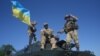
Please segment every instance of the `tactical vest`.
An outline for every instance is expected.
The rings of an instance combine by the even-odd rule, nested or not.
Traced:
[[[29,26],[28,29],[29,30],[32,32],[36,32],[36,28],[34,27]]]
[[[78,24],[74,21],[69,21],[65,23],[64,28],[65,33],[73,30],[78,29]]]

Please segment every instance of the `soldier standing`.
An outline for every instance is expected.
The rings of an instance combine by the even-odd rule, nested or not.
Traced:
[[[41,31],[41,49],[42,51],[45,47],[46,43],[50,43],[50,39],[53,33],[53,30],[48,27],[48,23],[44,23],[44,27]]]
[[[68,49],[70,46],[69,46],[72,38],[73,42],[74,41],[76,49],[77,49],[78,52],[79,50],[79,46],[78,35],[77,31],[78,29],[77,18],[75,16],[71,15],[69,15],[65,16],[65,18],[66,22],[64,26],[64,31],[67,32],[67,39],[66,40]]]
[[[32,45],[32,41],[33,39],[36,43],[36,36],[35,31],[36,33],[36,28],[35,27],[37,23],[34,21],[35,22],[31,22],[31,26],[28,26],[28,30],[29,38],[29,47],[30,49]]]
[[[76,49],[77,49],[78,52],[79,50],[79,46],[78,35],[77,31],[78,29],[77,18],[74,16],[70,14],[71,15],[66,15],[65,18],[66,21],[64,25],[64,29],[58,32],[59,33],[61,33],[65,32],[67,36],[66,38],[67,48],[69,51],[71,40],[73,40],[74,41]]]

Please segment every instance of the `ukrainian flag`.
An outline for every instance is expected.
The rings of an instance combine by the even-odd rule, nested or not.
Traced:
[[[26,24],[31,25],[30,20],[30,11],[23,7],[19,2],[15,1],[11,1],[12,3],[12,8],[13,16],[14,16],[19,19]]]

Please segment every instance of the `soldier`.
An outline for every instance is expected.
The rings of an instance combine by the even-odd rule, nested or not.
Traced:
[[[45,47],[46,43],[50,43],[50,39],[53,33],[53,30],[49,28],[48,27],[48,23],[44,23],[44,27],[41,31],[41,49],[42,51]]]
[[[71,48],[70,47],[71,40],[74,40],[75,46],[78,52],[79,50],[79,45],[78,36],[77,29],[78,31],[78,26],[76,22],[77,22],[77,18],[75,16],[71,15],[66,15],[65,18],[66,22],[64,26],[64,29],[60,31],[60,33],[65,32],[67,36],[66,42],[67,44],[67,48]]]
[[[64,29],[65,27],[64,31],[67,32],[67,38],[66,43],[67,41],[67,46],[70,45],[71,39],[73,39],[76,46],[75,46],[78,52],[79,50],[79,45],[78,36],[77,29],[78,31],[78,26],[76,22],[77,22],[77,18],[75,16],[71,15],[67,15],[66,17],[65,15],[66,24],[65,22],[65,26]]]
[[[31,26],[28,26],[28,30],[29,38],[29,48],[31,48],[32,42],[33,38],[36,43],[36,36],[35,31],[36,33],[36,28],[35,27],[37,23],[34,21],[35,22],[31,22]]]

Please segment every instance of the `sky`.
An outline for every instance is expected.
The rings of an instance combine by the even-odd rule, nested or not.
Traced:
[[[80,50],[83,51],[88,50],[92,51],[97,55],[95,56],[99,56],[100,55],[99,51],[100,53],[100,49],[99,46],[100,48],[99,42],[100,44],[100,21],[99,23],[100,19],[100,0],[16,0],[18,1],[26,8],[29,10],[30,10],[31,16],[31,20],[33,21],[34,19],[37,23],[37,27],[36,25],[37,31],[36,33],[37,37],[37,38],[40,42],[41,37],[40,35],[40,31],[43,27],[43,23],[46,22],[50,25],[48,26],[54,30],[54,34],[58,35],[56,32],[63,28],[63,26],[65,22],[64,18],[66,14],[70,14],[70,13],[78,17],[78,24],[79,26],[78,35],[80,46]],[[11,0],[0,0],[0,46],[2,46],[4,44],[12,44],[15,48],[15,49],[19,50],[24,48],[24,47],[28,45],[28,41],[29,37],[28,38],[27,30],[28,26],[27,25],[23,23],[12,15],[12,7]],[[64,34],[58,34],[59,38],[62,40],[65,40],[66,39],[66,35]]]

